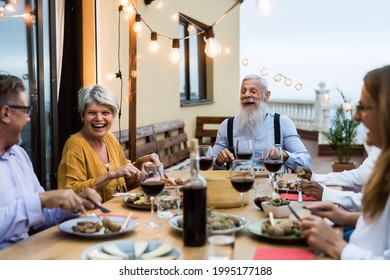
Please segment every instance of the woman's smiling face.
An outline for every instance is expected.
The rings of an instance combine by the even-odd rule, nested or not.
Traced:
[[[99,104],[94,102],[88,104],[82,117],[82,119],[84,122],[84,130],[90,138],[103,138],[110,129],[114,118],[113,113],[111,108],[105,105]]]

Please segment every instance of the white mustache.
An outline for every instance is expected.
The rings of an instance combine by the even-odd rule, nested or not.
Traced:
[[[255,102],[253,98],[248,98],[250,99],[246,99],[240,102],[242,103],[240,104],[253,103]]]

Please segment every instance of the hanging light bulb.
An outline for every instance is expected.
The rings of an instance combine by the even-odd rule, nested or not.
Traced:
[[[135,11],[134,10],[132,6],[124,6],[123,9],[124,14],[123,15],[124,20],[128,21],[134,14]]]
[[[127,6],[128,4],[128,0],[119,0],[119,5],[123,6]]]
[[[256,0],[255,7],[256,12],[260,15],[263,16],[268,16],[272,15],[273,7],[273,5],[272,0]]]
[[[157,40],[157,32],[151,32],[151,40],[149,44],[149,51],[154,54],[155,54],[159,51],[160,47],[160,46]]]
[[[135,22],[133,26],[133,28],[134,32],[139,33],[142,31],[143,27],[141,21],[141,16],[138,12],[135,17]]]
[[[276,75],[275,73],[274,80],[276,82],[280,82],[282,78],[282,77],[278,72]]]
[[[260,70],[260,75],[263,76],[267,76],[268,75],[268,71],[267,68],[264,68]]]
[[[155,4],[156,9],[160,9],[159,10],[163,8],[164,6],[163,2],[160,0],[158,0]]]
[[[217,56],[222,53],[222,48],[218,41],[215,38],[213,27],[211,27],[206,30],[205,41],[206,41],[205,52],[207,56],[213,58]]]
[[[241,60],[241,64],[244,66],[248,66],[249,62],[250,61],[246,58],[244,58]]]
[[[328,102],[331,98],[330,94],[328,93],[324,93],[322,96],[323,101]]]
[[[171,15],[171,20],[175,22],[178,22],[179,20],[179,14],[177,13]]]
[[[289,78],[287,78],[284,82],[284,84],[288,87],[292,85],[292,80]]]
[[[180,48],[180,44],[179,39],[175,38],[177,39],[173,39],[172,44],[172,48],[169,54],[169,59],[172,63],[176,64],[180,62],[181,60]]]
[[[302,90],[303,86],[301,83],[297,83],[295,86],[295,89],[298,91]]]
[[[122,76],[121,71],[116,72],[118,73],[109,73],[106,75],[106,79],[108,80],[112,80],[116,78],[121,78]]]
[[[193,33],[197,32],[196,31],[195,25],[191,24],[189,24],[187,30],[190,34]]]

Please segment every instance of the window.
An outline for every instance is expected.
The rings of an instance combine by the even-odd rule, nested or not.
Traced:
[[[205,42],[203,38],[203,34],[197,36],[193,36],[181,41],[181,46],[180,46],[182,58],[180,65],[180,98],[181,106],[185,106],[203,104],[212,102],[208,97],[206,87],[206,67],[207,65],[206,56],[204,52]],[[179,32],[179,38],[186,38],[189,36],[188,27],[191,24],[186,21],[180,19]],[[204,30],[207,29],[207,26],[185,16],[186,19],[188,19]]]

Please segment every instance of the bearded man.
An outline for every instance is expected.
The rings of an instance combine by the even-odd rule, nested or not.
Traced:
[[[266,103],[269,98],[271,93],[268,89],[268,84],[265,79],[257,75],[248,75],[242,81],[240,95],[240,106],[239,111],[233,121],[233,138],[232,144],[234,147],[239,139],[252,139],[253,151],[252,160],[257,161],[262,157],[264,150],[275,145],[275,138],[274,123],[275,113],[268,110]],[[278,121],[280,128],[280,146],[283,151],[283,157],[286,167],[294,171],[297,166],[311,167],[312,163],[311,157],[301,140],[294,124],[290,118],[281,114]],[[223,169],[225,163],[229,163],[235,159],[233,152],[229,150],[228,131],[228,118],[222,122],[217,134],[216,142],[213,147],[214,165],[214,169]]]

